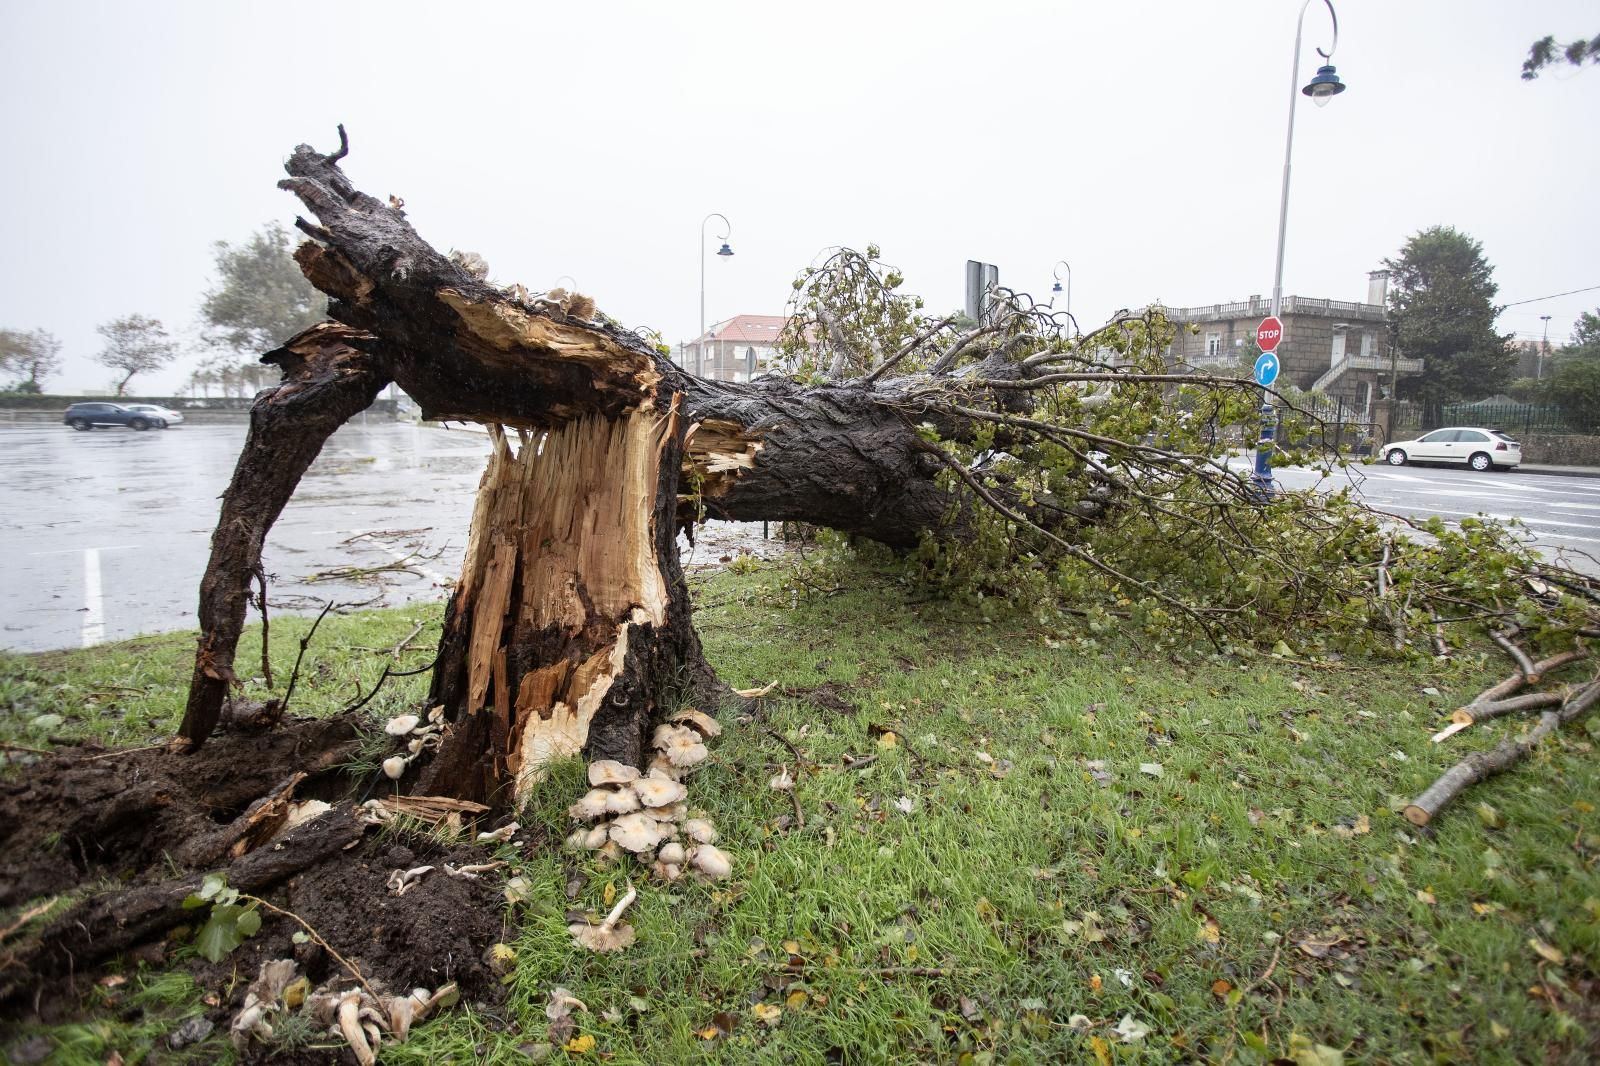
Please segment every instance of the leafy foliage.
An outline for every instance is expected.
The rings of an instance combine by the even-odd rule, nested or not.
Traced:
[[[1523,80],[1534,80],[1545,67],[1562,60],[1574,66],[1581,66],[1585,63],[1600,63],[1600,35],[1590,40],[1579,39],[1559,46],[1553,36],[1546,36],[1530,46],[1529,54],[1522,67],[1521,76]]]
[[[203,295],[201,317],[212,330],[206,338],[237,353],[255,355],[273,348],[323,318],[326,299],[307,281],[293,259],[290,233],[275,221],[264,226],[245,242],[234,246],[223,240],[215,243],[216,284]]]
[[[1094,633],[1129,625],[1174,648],[1203,635],[1218,647],[1291,634],[1303,650],[1395,652],[1442,618],[1511,617],[1557,641],[1584,624],[1584,605],[1572,597],[1536,600],[1522,580],[1542,564],[1510,529],[1478,522],[1412,524],[1370,512],[1352,492],[1279,492],[1266,500],[1229,462],[1230,454],[1255,439],[1260,391],[1237,378],[1172,373],[1164,361],[1172,330],[1159,307],[1084,335],[1025,295],[998,290],[982,322],[928,319],[872,248],[866,255],[843,251],[799,277],[787,345],[801,375],[857,381],[913,422],[950,498],[949,529],[930,535],[904,564],[908,570],[990,613],[1001,603],[1048,621],[1068,610]],[[1443,376],[1504,357],[1501,340],[1490,332],[1493,286],[1476,244],[1450,230],[1418,236],[1401,265],[1403,325],[1418,345],[1434,343]],[[1278,462],[1348,466],[1348,460],[1323,446],[1322,425],[1279,393],[1286,407]]]
[[[1388,299],[1403,354],[1424,360],[1423,374],[1399,382],[1402,397],[1423,401],[1427,423],[1438,426],[1443,403],[1489,396],[1510,381],[1516,359],[1507,346],[1508,337],[1494,332],[1494,321],[1500,309],[1491,302],[1498,291],[1491,266],[1484,257],[1481,243],[1449,226],[1435,226],[1413,235],[1396,258],[1384,261],[1395,284]]]
[[[206,874],[198,891],[185,898],[182,905],[185,909],[198,909],[210,905],[209,918],[196,934],[195,945],[200,954],[213,963],[218,962],[259,930],[262,920],[259,910],[248,901],[242,902],[240,892],[228,886],[224,873]]]
[[[34,393],[42,392],[41,383],[44,378],[59,371],[62,363],[60,341],[48,330],[38,329],[27,332],[3,328],[0,332],[0,373],[17,376],[11,391]]]
[[[136,374],[157,369],[171,362],[178,352],[178,345],[171,340],[160,321],[136,313],[98,326],[97,331],[105,339],[106,345],[96,358],[105,365],[125,373],[116,386],[116,395],[123,396],[129,382]]]

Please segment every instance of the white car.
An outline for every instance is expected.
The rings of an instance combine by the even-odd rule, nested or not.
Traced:
[[[1381,457],[1390,465],[1401,466],[1410,461],[1464,464],[1477,471],[1495,469],[1510,470],[1521,463],[1520,443],[1501,431],[1477,427],[1448,427],[1433,431],[1413,440],[1393,442],[1384,446]]]
[[[149,420],[150,424],[158,428],[162,428],[183,423],[184,417],[181,413],[158,405],[150,404],[130,404],[125,405],[129,410],[141,413]]]

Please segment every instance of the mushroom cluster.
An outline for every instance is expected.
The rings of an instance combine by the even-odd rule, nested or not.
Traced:
[[[630,853],[662,880],[677,881],[688,867],[711,879],[723,879],[731,874],[731,858],[714,844],[717,830],[705,819],[688,819],[687,788],[680,778],[709,755],[704,741],[721,733],[720,724],[700,711],[682,710],[656,729],[652,743],[656,750],[647,773],[614,760],[599,760],[589,765],[588,777],[591,789],[568,809],[573,821],[596,824],[576,830],[568,839],[569,846],[597,852],[612,861]]]
[[[388,735],[398,738],[410,737],[406,744],[407,754],[397,754],[385,760],[382,765],[385,775],[392,780],[398,780],[404,773],[409,764],[425,750],[439,747],[443,741],[443,730],[442,719],[445,707],[441,704],[430,709],[425,725],[420,716],[413,714],[400,715],[388,720],[384,730]]]
[[[385,1031],[393,1042],[405,1042],[411,1026],[438,1006],[451,1006],[460,998],[453,981],[432,992],[424,988],[413,989],[409,994],[387,995],[363,983],[359,988],[348,987],[342,978],[310,991],[308,979],[297,975],[296,963],[291,958],[263,962],[257,980],[250,985],[242,1007],[231,1025],[230,1036],[235,1049],[244,1054],[252,1041],[270,1042],[275,1038],[273,1024],[298,1011],[306,1012],[317,1027],[344,1039],[362,1066],[374,1065]]]

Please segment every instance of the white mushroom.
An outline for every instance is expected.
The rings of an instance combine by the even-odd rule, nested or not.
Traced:
[[[373,1050],[360,1023],[361,1005],[361,992],[353,990],[344,994],[338,1001],[337,1020],[339,1030],[353,1051],[360,1066],[375,1066],[376,1058]]]
[[[673,780],[677,780],[682,776],[682,772],[663,754],[659,752],[653,755],[647,768],[649,777]]]
[[[638,779],[641,775],[639,769],[616,760],[597,760],[588,766],[588,781],[593,786],[625,784]]]
[[[608,814],[626,814],[639,810],[640,804],[638,796],[630,789],[625,788],[614,792],[606,799],[605,810]]]
[[[609,825],[600,825],[590,829],[585,833],[582,846],[586,850],[597,850],[605,846],[609,838]]]
[[[409,761],[406,757],[397,755],[384,760],[382,767],[386,776],[392,780],[397,780],[404,774]]]
[[[660,746],[662,752],[674,767],[685,768],[698,764],[709,756],[709,752],[699,736],[691,730],[679,728],[666,741],[665,745]]]
[[[681,844],[674,842],[661,844],[657,854],[658,861],[662,863],[680,866],[684,863],[686,857],[684,849]]]
[[[656,877],[669,882],[678,880],[682,875],[682,869],[680,865],[657,861],[652,866],[652,872]]]
[[[635,813],[620,817],[610,826],[610,837],[611,841],[629,852],[638,853],[648,851],[656,846],[662,838],[661,830],[655,820],[647,815]]]
[[[631,945],[634,939],[634,930],[632,926],[618,924],[623,913],[637,896],[637,892],[630,882],[627,892],[598,927],[583,922],[573,923],[568,926],[569,931],[580,944],[594,951],[605,952],[621,950]]]
[[[388,735],[399,737],[410,733],[417,727],[421,720],[419,716],[412,714],[406,714],[389,719],[386,724],[385,730]]]
[[[564,987],[556,987],[551,990],[549,1001],[545,1008],[546,1017],[551,1021],[557,1021],[567,1016],[575,1009],[587,1012],[589,1008]]]
[[[477,843],[506,843],[520,828],[519,822],[511,822],[497,829],[479,833],[476,838]]]
[[[576,850],[585,848],[585,842],[591,830],[580,828],[571,832],[564,842],[564,846],[570,850]]]
[[[697,730],[707,738],[714,738],[722,734],[723,729],[720,723],[714,718],[696,709],[689,708],[672,715],[670,720],[675,723],[681,723],[686,724]]]
[[[702,844],[689,853],[689,863],[713,880],[722,880],[731,874],[731,859],[726,853],[710,844]]]
[[[667,806],[646,808],[644,812],[649,814],[659,822],[674,823],[681,823],[687,818],[687,805],[681,801]],[[676,833],[676,826],[674,825],[672,832]]]
[[[700,844],[712,844],[718,837],[718,832],[710,821],[703,819],[691,819],[684,824],[684,831],[691,838]]]
[[[596,788],[589,791],[569,808],[568,813],[571,818],[578,821],[592,821],[605,815],[607,803],[614,794],[611,789]]]
[[[596,852],[596,859],[603,863],[618,861],[625,853],[614,840],[608,839]]]
[[[790,775],[786,764],[783,764],[779,774],[769,779],[769,786],[772,790],[783,791],[793,791],[795,784],[794,778]]]
[[[684,785],[675,781],[652,777],[638,780],[632,783],[631,789],[644,806],[652,808],[666,807],[686,799],[688,791]]]

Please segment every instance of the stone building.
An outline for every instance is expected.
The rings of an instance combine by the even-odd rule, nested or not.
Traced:
[[[1392,377],[1420,374],[1423,360],[1403,358],[1391,349],[1386,303],[1388,271],[1370,272],[1366,303],[1291,296],[1283,298],[1280,316],[1285,331],[1277,351],[1281,361],[1280,383],[1323,394],[1373,421],[1377,402],[1389,394]],[[1270,311],[1270,300],[1257,295],[1245,301],[1165,310],[1179,331],[1168,352],[1171,363],[1208,373],[1249,373],[1257,352],[1254,334],[1259,323]]]
[[[755,315],[744,314],[719,322],[710,327],[704,336],[681,345],[676,357],[680,366],[701,377],[713,380],[747,381],[768,371],[776,362],[776,344],[786,320],[783,316]]]

